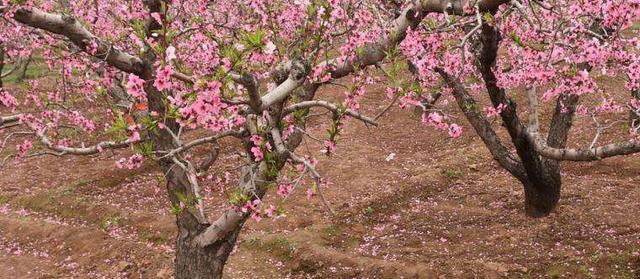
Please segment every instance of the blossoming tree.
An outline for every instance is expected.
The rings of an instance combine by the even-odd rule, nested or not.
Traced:
[[[560,196],[561,180],[559,160],[592,161],[609,157],[640,152],[640,64],[638,32],[631,27],[640,20],[640,1],[595,0],[581,1],[498,0],[494,1],[451,1],[444,13],[427,16],[427,22],[410,31],[400,47],[413,66],[417,84],[408,88],[390,88],[389,92],[403,91],[403,104],[424,106],[424,100],[435,101],[430,92],[443,93],[455,101],[497,162],[524,185],[526,213],[531,216],[546,216],[555,208]],[[576,117],[586,117],[593,120],[594,136],[586,148],[567,148],[570,129]],[[461,130],[446,113],[436,108],[428,108],[423,115],[423,122],[440,129],[448,129],[453,136],[460,136]],[[548,115],[550,120],[547,136],[543,136],[538,119],[540,112],[538,100],[540,92],[545,102],[555,102],[555,110]],[[598,80],[610,80],[616,77],[626,78],[625,87],[631,94],[616,94],[598,86]],[[500,118],[513,144],[512,149],[502,142],[491,123],[493,117]],[[622,139],[606,144],[601,144],[601,136],[618,126],[624,130]],[[517,105],[523,99],[528,100],[528,124],[521,120]],[[488,93],[491,104],[483,108],[478,98],[484,92]],[[601,100],[580,102],[586,98]],[[446,86],[441,88],[441,79]]]
[[[607,75],[627,74],[629,90],[638,90],[638,39],[625,37],[624,32],[638,17],[638,0],[590,0],[578,5],[570,1],[440,0],[409,1],[399,7],[383,1],[330,0],[326,1],[185,1],[173,0],[95,1],[3,1],[0,10],[5,22],[1,44],[10,57],[19,57],[21,53],[38,53],[62,79],[51,88],[34,80],[24,92],[16,89],[0,91],[0,101],[13,115],[3,116],[1,125],[13,126],[8,135],[27,136],[15,155],[20,158],[38,155],[90,155],[109,150],[135,147],[138,153],[115,163],[118,167],[135,168],[146,159],[155,160],[165,174],[167,192],[179,231],[176,243],[176,278],[220,278],[225,263],[246,220],[272,216],[277,209],[261,201],[269,189],[276,188],[279,195],[287,197],[300,177],[308,174],[314,179],[316,192],[321,195],[322,180],[313,159],[295,153],[305,135],[306,119],[312,107],[331,111],[331,125],[324,146],[330,155],[338,138],[341,120],[352,118],[375,126],[375,120],[359,113],[359,100],[365,92],[364,86],[379,81],[371,76],[373,66],[382,68],[386,58],[397,62],[400,54],[407,56],[418,82],[406,88],[394,63],[383,72],[395,83],[387,92],[398,97],[404,105],[425,106],[424,122],[458,137],[463,130],[443,112],[433,112],[432,101],[453,97],[498,162],[525,185],[526,211],[533,216],[548,215],[558,200],[560,185],[558,160],[592,160],[639,151],[637,117],[629,121],[630,139],[596,148],[597,138],[587,150],[566,149],[566,143],[574,112],[596,116],[628,109],[631,116],[639,114],[637,100],[614,101],[612,96],[596,107],[578,106],[578,95],[603,94],[588,71],[596,69]],[[230,195],[230,208],[211,220],[204,209],[200,184],[219,155],[218,140],[227,137],[237,139],[246,160]],[[553,114],[548,139],[543,139],[538,130],[536,88],[546,88],[544,100],[558,100]],[[319,99],[318,89],[348,75],[352,78],[341,104]],[[514,99],[517,88],[528,88],[531,121],[527,126],[520,121]],[[515,154],[499,140],[487,117],[500,116],[514,145]],[[489,93],[492,105],[483,114],[473,96],[484,87]],[[192,138],[193,130],[206,131],[206,136]],[[192,151],[197,147],[208,150],[203,157]],[[507,51],[498,57],[499,46]],[[598,133],[608,127],[598,124]],[[71,126],[75,133],[64,133]],[[447,88],[440,89],[442,78]]]
[[[136,155],[116,161],[117,167],[132,168],[140,166],[144,160],[154,160],[165,174],[166,188],[178,229],[176,244],[175,278],[220,278],[224,265],[246,220],[251,217],[257,220],[273,215],[277,209],[261,201],[268,189],[277,188],[277,193],[286,197],[303,175],[310,175],[315,182],[313,193],[321,194],[322,180],[313,159],[295,153],[306,133],[306,119],[311,108],[330,110],[330,128],[324,144],[328,155],[335,147],[342,121],[351,118],[374,126],[376,121],[359,113],[359,100],[365,92],[364,86],[377,81],[368,74],[372,66],[378,66],[405,36],[407,28],[416,27],[428,12],[441,12],[446,6],[442,1],[411,2],[398,10],[384,2],[343,0],[313,1],[225,1],[134,0],[125,2],[100,0],[56,1],[43,0],[11,1],[3,0],[0,9],[4,22],[1,42],[9,57],[19,57],[21,53],[37,53],[60,77],[54,85],[31,81],[26,91],[15,88],[0,90],[0,101],[12,115],[2,117],[4,130],[11,126],[5,137],[19,136],[25,138],[12,155],[19,159],[39,155],[90,155],[113,149],[136,148]],[[245,161],[238,176],[237,186],[230,190],[229,208],[211,220],[205,212],[200,186],[202,180],[219,173],[210,169],[217,158],[219,139],[236,138]],[[335,103],[318,99],[318,89],[348,75],[352,77],[343,103]],[[206,131],[206,136],[192,138],[193,130]],[[193,152],[196,147],[208,150],[203,157]],[[234,175],[216,180],[222,184]]]

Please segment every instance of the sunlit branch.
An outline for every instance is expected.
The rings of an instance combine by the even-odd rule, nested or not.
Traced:
[[[632,140],[604,145],[597,147],[592,147],[585,149],[559,148],[554,148],[549,146],[544,138],[540,133],[539,128],[538,112],[537,107],[538,107],[537,96],[535,88],[531,88],[527,92],[529,100],[529,124],[525,134],[535,145],[536,150],[543,156],[551,159],[569,161],[594,161],[603,159],[609,157],[632,154],[640,152],[640,142]]]
[[[34,7],[19,7],[13,15],[13,19],[23,24],[67,37],[72,42],[81,49],[87,53],[88,47],[93,41],[96,45],[96,52],[89,54],[106,62],[110,65],[123,71],[140,75],[143,70],[142,59],[119,50],[112,44],[97,37],[86,29],[78,20],[72,17],[58,14],[48,13]],[[7,9],[0,8],[0,13]]]
[[[130,146],[136,143],[136,141],[127,140],[123,142],[106,141],[100,142],[94,145],[87,147],[69,147],[58,145],[52,142],[50,138],[46,134],[46,129],[41,131],[37,131],[36,134],[42,144],[49,149],[59,153],[59,155],[90,155],[99,153],[107,149],[116,149],[125,148]]]

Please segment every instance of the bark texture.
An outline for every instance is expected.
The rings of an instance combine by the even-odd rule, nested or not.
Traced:
[[[2,78],[1,76],[3,72],[4,66],[4,62],[5,52],[4,47],[1,43],[0,46],[0,90],[3,86]]]

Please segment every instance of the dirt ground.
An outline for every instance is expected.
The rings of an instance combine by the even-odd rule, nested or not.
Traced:
[[[283,218],[249,221],[225,270],[225,278],[620,278],[640,278],[640,220],[636,215],[640,210],[640,156],[636,155],[590,163],[563,163],[563,187],[561,201],[556,211],[546,218],[530,219],[523,214],[523,191],[521,185],[493,161],[485,147],[460,114],[458,123],[465,123],[463,138],[454,139],[419,123],[419,117],[412,111],[399,109],[396,105],[380,122],[379,127],[367,127],[355,121],[347,122],[335,156],[327,158],[319,154],[320,146],[311,139],[308,147],[320,160],[319,170],[331,181],[324,193],[339,215],[331,217],[316,197],[309,201],[300,190],[286,203],[287,216]],[[157,178],[161,173],[151,164],[134,171],[113,169],[115,159],[125,155],[107,152],[95,157],[40,157],[8,163],[0,172],[0,278],[171,278],[173,257],[174,219]],[[381,88],[371,88],[362,105],[366,113],[375,114],[388,104]],[[222,197],[212,189],[207,199],[211,212],[223,210]],[[311,134],[324,135],[326,121],[316,119]],[[213,168],[222,167],[234,158],[228,153]],[[334,99],[340,93],[330,90],[320,94]],[[588,138],[581,128],[572,131],[579,138]],[[18,143],[20,137],[10,140],[8,147]],[[276,199],[272,192],[265,202]],[[395,159],[385,160],[393,152]]]

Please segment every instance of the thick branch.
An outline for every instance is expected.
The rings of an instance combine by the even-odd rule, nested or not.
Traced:
[[[238,225],[239,224],[243,223],[246,218],[245,214],[235,209],[228,209],[213,223],[203,232],[195,238],[196,243],[202,247],[205,247],[213,243],[222,239],[230,233],[237,229]]]
[[[19,120],[21,115],[19,113],[18,115],[14,115],[8,116],[0,117],[0,127],[2,127],[6,125],[12,125],[18,123]]]
[[[280,102],[287,98],[292,92],[304,83],[306,75],[308,74],[310,69],[308,65],[298,61],[294,61],[291,66],[288,79],[283,82],[278,86],[266,95],[261,97],[261,106],[260,111],[264,110],[268,108],[272,105]]]
[[[246,88],[248,92],[249,98],[249,106],[256,112],[260,111],[262,106],[262,102],[260,94],[260,86],[258,81],[256,77],[251,74],[246,73],[244,74],[231,74],[232,79]]]
[[[97,45],[96,53],[90,54],[105,61],[112,66],[128,73],[133,73],[139,75],[143,70],[142,60],[139,58],[116,49],[112,44],[102,40],[94,35],[81,25],[79,21],[72,17],[49,13],[40,10],[36,8],[24,8],[22,7],[17,9],[14,14],[13,19],[26,25],[53,33],[65,36],[81,49],[86,52],[90,43],[94,41]]]
[[[62,146],[55,144],[45,135],[45,131],[41,131],[36,133],[42,144],[49,149],[60,153],[57,155],[90,155],[99,153],[106,149],[116,149],[129,147],[130,145],[136,143],[127,139],[125,142],[103,141],[92,146],[86,147],[68,147]]]
[[[516,158],[512,154],[502,143],[500,139],[491,126],[491,124],[479,110],[476,102],[470,95],[458,79],[450,75],[441,69],[437,69],[438,73],[442,76],[447,85],[453,89],[453,94],[458,105],[465,115],[469,122],[485,144],[496,161],[512,174],[520,179],[526,179],[526,174],[524,168],[521,162]]]
[[[536,149],[542,156],[555,160],[574,161],[593,161],[600,160],[604,158],[622,155],[627,155],[640,152],[640,142],[636,141],[629,141],[609,144],[603,146],[585,149],[556,148],[549,146],[540,133],[539,128],[539,118],[537,109],[538,105],[536,91],[533,87],[532,89],[528,90],[529,104],[529,126],[526,135],[529,140],[533,142]]]

